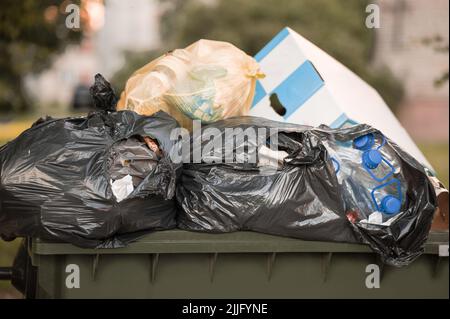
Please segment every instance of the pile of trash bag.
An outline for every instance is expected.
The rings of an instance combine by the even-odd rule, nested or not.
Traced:
[[[359,125],[338,129],[323,126],[316,128],[246,116],[255,92],[256,79],[261,76],[257,62],[229,43],[201,40],[184,49],[176,50],[163,56],[140,69],[130,78],[119,102],[109,83],[98,74],[90,91],[98,111],[82,117],[59,119],[41,118],[14,140],[0,147],[0,236],[8,241],[17,237],[32,237],[67,242],[83,247],[110,248],[121,247],[149,232],[177,227],[186,230],[219,233],[248,230],[309,240],[369,244],[386,264],[401,266],[409,264],[423,252],[437,204],[436,194],[423,166],[379,131],[367,125]],[[182,155],[183,163],[171,157],[181,144],[171,135],[182,127],[191,128],[193,118],[209,124],[203,127],[203,134],[194,131],[187,141],[189,152]]]
[[[436,205],[436,200],[433,188],[422,166],[390,140],[385,137],[383,148],[388,149],[395,158],[396,169],[390,178],[400,178],[403,196],[400,211],[390,215],[385,211],[376,213],[387,216],[385,221],[374,221],[369,218],[377,209],[370,206],[371,196],[367,196],[367,201],[354,199],[362,194],[372,192],[367,188],[350,188],[349,179],[354,178],[354,186],[361,182],[364,170],[351,167],[357,174],[342,178],[337,166],[344,172],[348,163],[337,164],[333,157],[332,142],[350,143],[350,148],[355,139],[370,134],[383,135],[366,124],[340,129],[331,129],[325,126],[318,128],[276,122],[257,117],[238,117],[224,120],[205,126],[204,131],[212,129],[217,132],[214,137],[221,140],[218,150],[206,146],[211,141],[200,134],[191,138],[192,154],[202,154],[201,162],[196,163],[186,160],[177,189],[177,200],[181,208],[178,217],[178,227],[182,229],[217,233],[248,230],[309,240],[367,243],[381,256],[383,262],[397,266],[409,264],[421,254],[430,229]],[[275,132],[265,137],[258,136],[256,144],[248,138],[230,140],[226,132],[231,129],[239,129],[243,132],[258,132],[262,129],[267,132]],[[236,161],[243,149],[251,150],[245,159],[256,158],[256,161]],[[269,147],[276,134],[277,150]],[[235,160],[230,162],[225,161],[227,156]],[[352,162],[359,166],[359,157]],[[230,156],[230,142],[234,153]]]
[[[222,139],[222,149],[213,151],[222,155],[215,163],[208,159],[209,154],[202,154],[202,162],[185,164],[177,190],[177,200],[181,208],[178,219],[178,227],[187,230],[214,232],[229,232],[241,230],[250,230],[278,235],[295,237],[310,240],[349,242],[356,242],[354,234],[347,220],[340,196],[338,184],[333,165],[327,159],[327,153],[325,148],[317,137],[307,128],[254,117],[241,117],[224,120],[206,126],[204,130],[213,127],[221,133],[214,137]],[[233,162],[227,162],[226,157],[230,155],[226,144],[234,142],[225,137],[226,130],[236,128],[243,130],[251,129],[259,133],[263,128],[267,136],[258,136],[259,143],[251,142],[256,156],[256,161],[237,163],[238,149],[243,150],[244,139],[238,139],[233,148]],[[209,141],[198,135],[199,141],[192,140],[192,154],[201,153]],[[275,144],[274,137],[278,137],[278,148],[281,154],[271,154],[271,143]],[[277,160],[270,162],[270,157]],[[283,163],[278,167],[281,158]]]
[[[15,139],[0,148],[0,235],[4,239],[26,236],[68,242],[84,247],[111,248],[120,247],[152,230],[170,229],[176,226],[175,182],[181,165],[173,163],[168,155],[173,143],[169,138],[171,130],[178,126],[177,122],[167,114],[159,112],[151,116],[142,116],[132,111],[108,112],[114,108],[116,99],[110,86],[99,74],[92,89],[96,106],[103,110],[83,117],[58,119],[47,118],[39,120]]]
[[[133,110],[139,114],[150,115],[158,111],[162,110],[171,115],[179,122],[182,127],[192,128],[192,120],[199,120],[206,124],[229,117],[248,114],[255,93],[256,79],[263,77],[259,70],[259,66],[255,59],[228,42],[206,40],[202,39],[183,49],[177,49],[167,53],[136,71],[129,79],[118,103],[117,109]]]

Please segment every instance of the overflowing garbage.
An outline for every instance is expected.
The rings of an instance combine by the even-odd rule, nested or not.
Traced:
[[[402,174],[400,159],[393,148],[388,144],[385,135],[369,133],[350,140],[343,141],[332,139],[324,141],[333,162],[338,179],[343,192],[343,196],[347,211],[373,212],[365,220],[372,223],[389,223],[395,215],[399,213],[405,204],[406,182]]]
[[[115,112],[99,111],[80,118],[50,119],[40,120],[14,140],[0,148],[0,170],[1,174],[0,193],[0,236],[5,239],[28,236],[68,242],[84,247],[120,247],[152,230],[169,229],[175,227],[176,207],[174,200],[176,175],[180,168],[179,164],[172,163],[168,155],[172,143],[169,138],[170,131],[177,126],[176,121],[165,113],[157,113],[152,116],[143,116],[131,111]],[[110,107],[114,101],[112,89],[99,75],[93,88],[95,104],[101,108]],[[151,139],[152,148],[147,146],[146,140]]]
[[[327,160],[326,149],[318,137],[305,127],[280,123],[256,117],[239,117],[220,121],[206,126],[205,130],[213,127],[221,132],[219,138],[223,140],[221,152],[222,156],[217,163],[211,163],[204,155],[201,163],[185,164],[181,178],[177,188],[177,200],[181,207],[178,219],[178,227],[189,230],[213,232],[228,232],[242,230],[250,230],[311,240],[350,242],[356,242],[354,234],[348,222],[340,195],[338,183],[332,164]],[[278,149],[288,154],[281,161],[281,167],[272,167],[273,163],[278,166],[278,158],[275,163],[267,160],[266,152],[257,152],[256,161],[227,162],[225,158],[228,154],[225,134],[226,130],[236,128],[244,130],[252,129],[256,132],[266,131],[267,136],[258,136],[259,144],[255,145],[255,150],[270,149],[271,139],[278,138]],[[200,142],[192,141],[194,155],[202,150],[209,141],[199,136]],[[237,138],[232,150],[238,157],[239,149],[243,149],[246,140]]]
[[[423,251],[437,205],[436,194],[424,166],[382,132],[366,124],[347,123],[335,128],[323,125],[317,127],[288,123],[294,114],[306,122],[328,112],[301,112],[296,109],[306,102],[297,93],[305,89],[312,94],[323,85],[324,78],[311,79],[312,62],[296,61],[301,69],[294,72],[295,81],[306,86],[295,93],[290,85],[281,84],[272,92],[265,92],[263,86],[287,75],[289,68],[278,67],[268,49],[263,49],[255,60],[229,43],[201,40],[186,48],[175,50],[151,62],[132,74],[119,101],[106,80],[98,74],[90,91],[99,110],[82,117],[60,119],[42,118],[14,140],[0,147],[0,236],[7,241],[16,237],[37,237],[71,243],[82,247],[113,248],[121,247],[149,232],[177,227],[185,230],[218,233],[246,230],[310,240],[369,244],[385,263],[397,266],[407,265],[417,258]],[[278,122],[265,103],[275,98],[289,109],[287,115]],[[181,136],[183,150],[186,145],[190,152],[176,159],[173,155],[179,148]],[[200,131],[195,131],[194,119],[204,125]],[[194,131],[179,135],[184,128]],[[263,117],[245,116],[257,112]],[[264,80],[264,68],[270,71]]]
[[[322,127],[316,131],[324,137],[323,141],[327,149],[338,179],[347,216],[353,228],[360,237],[361,242],[367,242],[374,251],[378,252],[385,263],[397,266],[403,266],[410,263],[423,253],[423,246],[428,236],[437,204],[435,190],[423,166],[414,158],[379,131],[367,125],[356,125],[351,127],[339,129],[331,129],[327,127]]]
[[[178,227],[183,229],[216,233],[249,230],[309,240],[368,243],[382,258],[386,263],[399,266],[408,264],[421,254],[430,229],[436,205],[436,199],[433,188],[422,166],[415,160],[379,132],[367,125],[359,125],[344,129],[317,128],[277,122],[255,117],[241,117],[224,120],[205,126],[204,130],[217,129],[220,134],[223,158],[215,157],[216,163],[211,163],[208,154],[202,157],[202,162],[185,164],[177,188],[177,200],[181,208],[179,212]],[[275,130],[278,149],[288,155],[269,163],[257,150],[255,162],[244,161],[228,163],[224,157],[228,155],[226,129],[237,129],[247,132],[252,128],[255,132]],[[199,153],[210,142],[199,135],[200,142],[192,139],[193,153]],[[274,134],[258,138],[261,144],[253,145],[255,150],[270,146]],[[248,139],[236,139],[233,148],[234,153],[248,143]],[[276,169],[266,167],[278,163]]]

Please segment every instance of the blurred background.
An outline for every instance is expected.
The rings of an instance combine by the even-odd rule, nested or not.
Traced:
[[[449,0],[443,0],[259,0],[83,0],[79,1],[35,0],[1,0],[0,5],[0,145],[12,140],[41,116],[48,115],[59,117],[84,114],[92,108],[89,88],[96,73],[101,73],[111,82],[119,95],[132,72],[167,51],[185,46],[201,38],[229,41],[252,56],[286,25],[290,27],[320,47],[352,70],[377,89],[435,168],[441,181],[448,187],[449,173],[449,86],[448,82],[449,40]],[[365,26],[366,6],[370,3],[378,4],[380,9],[380,29],[369,29]],[[10,266],[19,241],[8,242],[0,241],[0,266]],[[20,295],[7,284],[0,282],[0,298],[16,298]]]

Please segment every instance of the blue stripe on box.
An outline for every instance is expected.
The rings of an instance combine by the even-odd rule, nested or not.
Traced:
[[[360,124],[359,123],[351,119],[348,119],[340,126],[345,128],[350,127],[356,125]]]
[[[342,113],[337,119],[330,124],[330,127],[333,128],[339,128],[343,127],[352,126],[358,124],[357,122],[351,119],[349,119],[345,113]]]
[[[284,117],[286,119],[300,107],[313,95],[322,87],[324,86],[324,82],[310,61],[306,61],[301,65],[282,82],[272,93],[276,93],[279,99],[279,100],[286,110]]]
[[[255,93],[251,108],[255,106],[261,99],[265,97],[267,93],[266,92],[261,84],[259,80],[256,81]]]
[[[348,118],[345,113],[342,113],[337,119],[333,121],[330,125],[331,128],[340,128],[348,119]]]
[[[283,40],[288,36],[289,32],[287,28],[286,27],[282,30],[257,53],[254,58],[258,62],[259,62],[266,56]]]

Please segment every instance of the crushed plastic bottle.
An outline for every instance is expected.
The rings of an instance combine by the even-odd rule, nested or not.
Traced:
[[[353,140],[344,142],[333,140],[328,140],[324,141],[334,165],[339,183],[342,187],[345,206],[347,211],[357,211],[363,219],[367,219],[369,222],[376,219],[368,217],[374,213],[381,213],[383,216],[382,222],[384,222],[400,212],[404,203],[406,185],[400,171],[400,164],[399,159],[395,153],[390,147],[386,145],[385,137],[380,134],[369,133]]]

